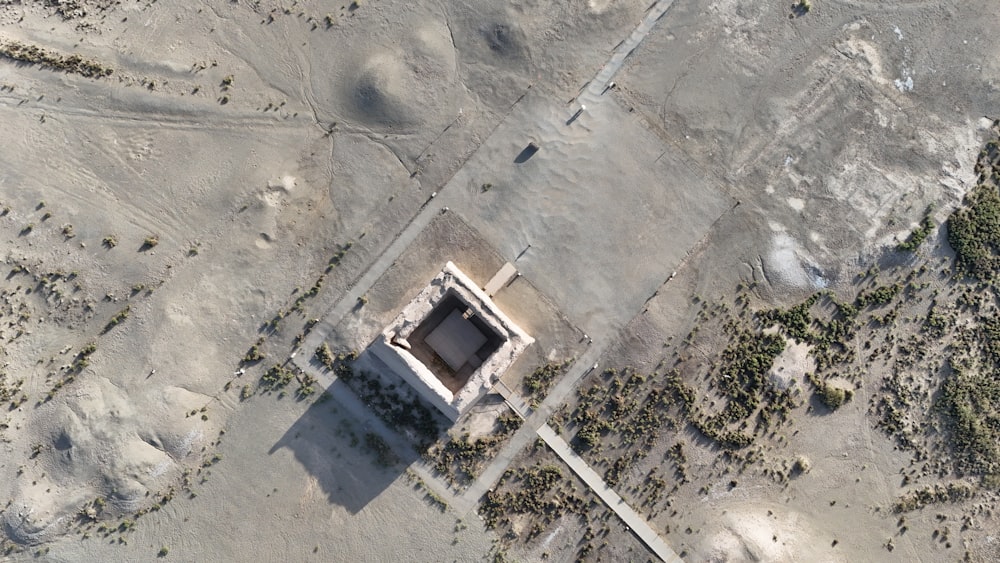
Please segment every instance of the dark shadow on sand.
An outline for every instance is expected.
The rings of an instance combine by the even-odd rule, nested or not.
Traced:
[[[342,506],[355,515],[394,482],[418,456],[412,445],[408,444],[405,438],[388,430],[370,411],[358,416],[355,410],[364,406],[346,383],[336,380],[326,391],[329,397],[322,395],[312,405],[269,450],[270,455],[282,448],[289,448],[296,458],[317,481],[331,503]]]
[[[289,448],[298,460],[317,481],[331,503],[342,506],[352,513],[357,513],[401,476],[411,464],[419,458],[421,446],[419,440],[408,432],[405,425],[388,424],[376,414],[375,405],[386,400],[358,394],[345,380],[338,377],[313,403],[308,409],[269,450],[270,455],[282,448]],[[369,374],[355,377],[350,378],[354,386],[377,385],[388,388],[405,386],[404,382],[393,374]],[[318,362],[312,364],[320,369],[326,369]],[[401,399],[399,403],[403,407],[409,403]]]
[[[528,160],[538,152],[539,147],[536,143],[530,143],[515,157],[514,162],[516,164],[522,164]]]

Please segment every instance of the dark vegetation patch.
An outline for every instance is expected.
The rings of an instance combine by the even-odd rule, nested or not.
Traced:
[[[824,416],[850,405],[865,409],[873,424],[913,457],[911,466],[903,469],[903,485],[911,490],[898,499],[896,510],[907,511],[942,502],[964,502],[983,489],[1000,489],[1000,292],[994,283],[1000,262],[1000,148],[992,141],[984,150],[976,167],[981,181],[946,224],[955,255],[936,247],[916,255],[904,266],[893,252],[854,279],[853,288],[836,293],[823,289],[791,307],[755,310],[749,305],[756,296],[754,285],[740,285],[735,296],[709,302],[695,295],[687,336],[664,344],[664,357],[653,370],[609,369],[589,375],[568,404],[555,412],[549,424],[569,437],[571,444],[629,503],[653,515],[670,507],[672,495],[688,482],[687,453],[692,446],[716,450],[715,471],[741,473],[755,464],[780,483],[809,471],[808,462],[799,463],[801,452],[780,458],[782,430],[798,412]],[[780,378],[772,369],[789,342],[806,345],[814,368],[789,380]],[[896,250],[912,252],[926,244],[935,226],[928,209],[918,226]],[[865,403],[857,404],[858,389],[864,389]],[[813,394],[813,402],[803,400],[802,391]]]
[[[494,486],[481,499],[478,511],[486,526],[497,533],[499,540],[496,544],[500,557],[494,557],[493,561],[510,561],[502,554],[515,542],[536,546],[544,544],[560,550],[557,543],[547,544],[551,532],[558,531],[558,543],[576,548],[575,561],[593,561],[646,560],[651,556],[645,547],[639,547],[637,538],[623,538],[631,533],[614,513],[539,439],[521,456],[515,460]],[[650,487],[666,487],[666,480],[653,480]],[[623,544],[633,542],[638,549],[627,548],[629,556],[624,554]],[[549,559],[549,552],[543,551],[540,559]]]
[[[390,427],[404,435],[413,437],[415,441],[414,445],[418,452],[426,452],[438,438],[446,424],[442,416],[438,414],[400,380],[389,381],[387,377],[365,371],[355,370],[354,365],[358,355],[354,352],[334,354],[325,343],[315,350],[315,359],[322,364],[350,387],[366,405]]]
[[[929,209],[921,221],[919,226],[909,234],[905,241],[898,244],[896,248],[900,251],[915,252],[933,231],[935,225],[930,214],[932,209]]]
[[[1000,373],[993,370],[987,371],[972,369],[954,368],[951,376],[943,384],[940,399],[941,411],[953,436],[952,443],[955,453],[956,468],[961,474],[980,475],[984,477],[984,483],[991,488],[1000,488]]]
[[[495,22],[497,23],[488,24],[481,28],[481,33],[489,49],[499,57],[509,59],[520,58],[524,53],[525,49],[522,31],[508,23]]]
[[[488,460],[492,459],[511,435],[519,429],[522,423],[522,419],[508,409],[497,417],[492,433],[472,439],[467,432],[457,436],[449,436],[446,441],[434,445],[424,456],[433,463],[434,468],[455,486],[466,486],[474,480]]]
[[[381,436],[371,432],[365,433],[365,443],[369,451],[373,452],[376,458],[376,462],[379,466],[388,468],[399,462],[398,457],[394,454],[389,446]]]
[[[478,511],[487,527],[501,534],[501,541],[508,542],[517,539],[528,542],[537,538],[554,523],[568,515],[575,515],[583,525],[589,522],[589,513],[598,503],[590,493],[581,493],[578,480],[555,456],[547,446],[539,441],[531,453],[534,462],[524,460],[511,466],[481,500]]]
[[[974,488],[965,482],[954,482],[946,485],[938,484],[922,487],[902,495],[893,505],[893,512],[898,513],[904,513],[919,509],[929,505],[947,502],[958,502],[974,497]]]
[[[952,214],[947,221],[949,242],[956,254],[956,268],[965,274],[980,281],[990,281],[994,280],[1000,267],[1000,194],[997,189],[1000,184],[1000,143],[995,140],[987,144],[979,155],[975,170],[978,175],[978,183],[966,196],[961,208]]]
[[[565,371],[570,362],[551,362],[537,368],[530,374],[525,377],[522,383],[523,388],[530,400],[530,407],[537,408],[547,395],[554,383]]]
[[[33,45],[17,41],[0,42],[0,56],[19,63],[36,65],[79,75],[90,78],[96,78],[110,76],[114,71],[98,62],[87,60],[76,54],[64,55]]]
[[[560,517],[567,512],[582,513],[587,506],[583,498],[570,493],[560,500],[558,493],[564,489],[565,483],[562,467],[554,465],[538,465],[530,467],[520,467],[504,473],[495,490],[487,493],[480,507],[479,512],[488,527],[494,529],[509,523],[509,514],[529,514],[540,518],[547,523]],[[529,538],[536,536],[545,529],[542,525],[529,531]]]

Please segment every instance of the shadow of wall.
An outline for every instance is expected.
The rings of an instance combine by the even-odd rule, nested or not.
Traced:
[[[319,399],[305,412],[269,450],[270,455],[283,448],[289,448],[296,458],[315,479],[331,503],[342,506],[355,515],[400,477],[418,456],[412,445],[403,437],[389,430],[360,400],[344,382],[337,380],[325,390],[331,399]]]

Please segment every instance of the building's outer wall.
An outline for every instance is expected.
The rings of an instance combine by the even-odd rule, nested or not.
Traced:
[[[453,421],[459,417],[488,392],[500,377],[534,340],[503,313],[475,283],[449,261],[438,275],[399,314],[372,346],[372,350],[379,359],[421,393],[424,397]],[[405,349],[391,344],[394,338],[407,338],[450,290],[467,304],[499,335],[504,338],[504,342],[470,377],[469,382],[453,395],[430,370]]]
[[[457,420],[461,413],[452,403],[454,396],[421,362],[403,349],[393,346],[385,338],[378,338],[371,347],[371,351],[388,367],[413,387],[427,400],[453,421]]]

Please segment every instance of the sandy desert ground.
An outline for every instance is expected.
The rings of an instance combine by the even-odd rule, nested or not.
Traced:
[[[574,2],[218,1],[0,0],[0,407],[0,556],[12,560],[310,560],[345,561],[654,560],[656,555],[536,433],[552,425],[680,558],[695,561],[997,560],[997,468],[988,455],[1000,406],[990,349],[996,285],[955,251],[956,209],[989,226],[992,209],[975,207],[995,186],[1000,37],[990,2],[812,0],[808,11],[785,2],[591,0]],[[387,424],[374,396],[313,360],[314,350],[360,351],[448,259],[483,284],[507,261],[521,273],[495,300],[537,339],[476,415],[451,430],[437,425],[429,455],[410,427]],[[782,424],[754,429],[751,444],[733,444],[706,423],[724,409],[728,384],[718,379],[744,345],[781,341],[781,350],[753,373],[764,405],[786,410]],[[490,522],[483,511],[496,491],[518,491],[509,479],[543,465],[558,484],[541,492],[557,518],[527,510]],[[434,470],[436,453],[491,434],[487,413],[519,412],[526,420],[475,455],[475,473],[458,484]],[[590,400],[624,422],[601,431],[598,450],[580,447],[579,405]],[[666,404],[642,442],[622,438],[651,397],[687,395]],[[982,400],[941,404],[943,394],[957,385],[979,385]],[[564,365],[534,398],[529,374],[545,364]],[[781,314],[820,292],[803,329]],[[846,323],[834,358],[820,342],[832,319]],[[835,411],[816,401],[830,385],[854,395]],[[605,369],[645,375],[622,396]],[[895,510],[901,503],[950,484],[952,493]],[[977,261],[996,267],[999,239]],[[969,428],[987,443],[969,446],[960,439]],[[924,243],[899,249],[927,224]],[[861,305],[847,317],[836,303]]]

